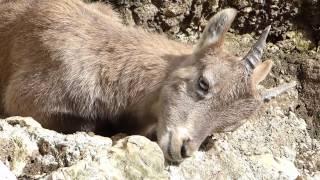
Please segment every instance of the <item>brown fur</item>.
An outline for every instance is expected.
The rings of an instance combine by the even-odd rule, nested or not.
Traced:
[[[167,158],[173,161],[180,161],[184,156],[188,156],[199,147],[204,138],[213,132],[233,130],[244,123],[244,119],[250,116],[261,105],[261,100],[256,97],[255,86],[248,76],[241,60],[221,50],[224,35],[236,14],[232,9],[225,10],[218,14],[211,20],[195,50],[189,45],[169,40],[164,35],[152,34],[140,29],[124,26],[110,7],[102,4],[86,4],[78,0],[35,0],[13,1],[1,0],[0,5],[0,82],[2,109],[6,115],[32,116],[45,127],[67,133],[78,131],[122,131],[126,130],[130,133],[146,134],[154,126],[158,137],[158,141]],[[199,91],[199,79],[201,75],[208,81],[210,88],[206,95]],[[257,81],[263,80],[270,69],[260,68],[253,76],[263,76],[262,78],[256,77]]]

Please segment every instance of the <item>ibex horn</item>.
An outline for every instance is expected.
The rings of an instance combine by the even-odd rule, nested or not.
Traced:
[[[257,41],[253,46],[248,53],[243,59],[245,63],[246,68],[248,72],[252,72],[253,70],[256,66],[258,64],[261,62],[261,58],[263,54],[263,51],[266,45],[266,40],[271,27],[269,24],[268,28],[267,26]]]

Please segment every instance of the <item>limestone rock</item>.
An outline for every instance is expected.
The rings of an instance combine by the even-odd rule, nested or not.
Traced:
[[[80,132],[69,135],[65,135],[41,128],[39,124],[31,118],[13,117],[4,120],[0,120],[0,153],[0,160],[9,167],[12,173],[16,176],[21,178],[44,179],[135,179],[147,178],[152,179],[165,179],[169,176],[164,170],[164,159],[162,151],[157,144],[141,136],[131,136],[120,139],[112,147],[112,139],[99,136],[91,136],[84,132]],[[1,165],[0,169],[4,169]]]
[[[0,179],[7,180],[15,180],[17,179],[14,174],[10,171],[8,167],[6,166],[0,161]]]
[[[286,39],[286,32],[294,31],[301,27],[312,36],[312,42],[317,43],[320,39],[319,33],[320,25],[319,17],[320,3],[316,0],[295,1],[279,0],[270,1],[260,0],[239,0],[233,1],[211,0],[186,0],[182,1],[170,0],[165,1],[155,0],[140,0],[142,1],[126,0],[117,1],[115,0],[104,0],[113,4],[118,11],[125,17],[127,23],[140,25],[153,31],[165,32],[172,37],[184,40],[194,41],[199,37],[199,33],[203,30],[209,18],[213,16],[218,11],[227,7],[232,7],[238,10],[239,13],[232,26],[235,31],[241,34],[250,33],[259,34],[266,26],[271,24],[272,28],[269,39],[274,43]]]
[[[156,144],[152,142],[141,136],[131,136],[126,138],[119,140],[108,152],[97,154],[98,157],[90,161],[86,161],[82,160],[75,164],[69,167],[61,168],[44,178],[45,179],[107,179],[155,179],[167,179],[168,175],[164,171],[164,158],[160,149]]]

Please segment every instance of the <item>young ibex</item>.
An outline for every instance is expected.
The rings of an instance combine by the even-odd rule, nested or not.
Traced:
[[[146,134],[151,128],[156,131],[158,142],[168,160],[179,161],[196,151],[205,138],[213,132],[231,131],[238,127],[259,108],[265,99],[269,99],[294,86],[293,82],[261,93],[256,90],[256,86],[268,75],[272,65],[271,60],[260,61],[270,27],[267,27],[247,55],[243,58],[235,57],[222,50],[223,37],[236,15],[236,9],[224,9],[211,18],[196,47],[170,40],[164,36],[150,33],[137,28],[124,26],[109,7],[101,4],[86,4],[79,0],[0,0],[0,86],[3,112],[7,115],[31,116],[37,120],[45,127],[67,133],[78,131],[127,130],[131,133]]]

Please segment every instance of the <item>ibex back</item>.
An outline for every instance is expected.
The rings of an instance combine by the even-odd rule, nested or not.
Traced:
[[[37,120],[45,127],[66,133],[81,131],[109,132],[113,130],[145,135],[153,131],[156,132],[158,142],[168,160],[179,161],[196,151],[205,138],[213,132],[232,131],[244,123],[246,119],[258,109],[265,99],[271,98],[293,86],[293,82],[264,92],[257,92],[256,87],[270,71],[272,64],[271,60],[260,61],[270,27],[266,29],[247,55],[243,58],[235,57],[222,49],[223,37],[236,15],[236,9],[224,9],[211,18],[195,48],[190,45],[169,40],[165,36],[147,32],[138,28],[124,26],[110,7],[101,3],[86,4],[79,0],[29,0],[19,1],[0,0],[0,70],[1,108],[5,115],[31,116]]]

